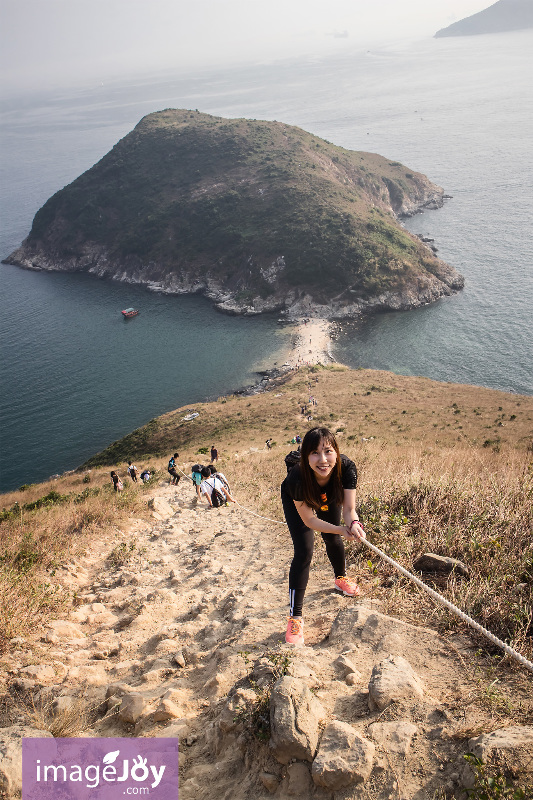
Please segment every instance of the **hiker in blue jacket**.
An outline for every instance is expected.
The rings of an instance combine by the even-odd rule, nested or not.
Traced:
[[[175,452],[168,462],[168,472],[171,476],[170,481],[170,485],[178,485],[181,476],[177,473],[176,466],[176,459],[179,458],[179,453]]]

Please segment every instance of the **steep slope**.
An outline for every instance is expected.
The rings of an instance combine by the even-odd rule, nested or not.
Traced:
[[[95,166],[48,200],[36,215],[28,239],[7,261],[27,268],[91,272],[99,276],[145,284],[157,290],[175,293],[203,292],[225,310],[243,314],[286,308],[309,311],[309,303],[332,304],[328,313],[341,316],[366,307],[413,307],[463,287],[462,277],[401,227],[396,218],[443,205],[443,191],[424,176],[378,155],[345,150],[295,127],[276,122],[224,119],[186,110],[167,110],[148,115]]]
[[[496,667],[466,632],[445,635],[386,613],[382,603],[373,597],[372,581],[362,576],[363,600],[341,597],[332,590],[330,570],[320,558],[313,568],[306,607],[306,646],[295,648],[283,642],[286,608],[286,573],[290,556],[285,529],[237,507],[210,510],[196,503],[192,486],[183,479],[178,487],[154,487],[152,503],[154,521],[133,520],[110,541],[94,542],[86,556],[61,569],[61,580],[73,593],[76,605],[41,632],[41,641],[15,640],[4,660],[9,686],[19,699],[16,709],[6,702],[10,716],[0,729],[0,745],[7,754],[0,769],[9,800],[20,795],[20,736],[41,736],[152,737],[179,739],[179,795],[182,800],[210,800],[214,795],[227,800],[287,800],[387,800],[392,797],[428,799],[463,796],[463,786],[482,788],[464,757],[473,751],[486,762],[481,778],[500,772],[502,762],[512,775],[517,797],[525,797],[531,781],[531,700],[527,675]],[[126,553],[121,564],[104,556],[114,543],[113,553]],[[148,791],[137,784],[129,793]],[[291,703],[282,705],[288,689]],[[333,737],[335,754],[327,752]]]
[[[533,28],[533,3],[529,0],[500,0],[486,9],[440,30],[435,34],[435,38],[454,36],[462,36],[495,33]]]

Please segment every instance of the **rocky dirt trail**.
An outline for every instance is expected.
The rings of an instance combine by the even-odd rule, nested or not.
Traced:
[[[520,718],[516,724],[500,724],[492,702],[483,702],[475,645],[465,636],[446,637],[383,614],[377,601],[339,597],[334,591],[328,565],[314,564],[306,601],[306,646],[298,648],[285,645],[288,571],[292,552],[286,527],[255,517],[237,505],[213,510],[196,503],[190,482],[183,478],[177,487],[161,483],[150,502],[154,522],[135,520],[114,540],[94,542],[84,560],[66,566],[62,581],[78,593],[70,614],[52,622],[35,642],[16,639],[6,660],[9,692],[46,713],[12,715],[8,726],[0,728],[0,797],[17,797],[20,790],[20,738],[64,726],[62,735],[180,737],[180,800],[260,800],[264,798],[421,800],[464,796],[463,786],[473,784],[473,774],[462,756],[472,750],[486,762],[497,761],[525,785],[533,771],[533,727]],[[498,690],[521,705],[527,698],[528,680],[510,669],[507,678],[499,677]],[[79,729],[67,728],[75,719]]]

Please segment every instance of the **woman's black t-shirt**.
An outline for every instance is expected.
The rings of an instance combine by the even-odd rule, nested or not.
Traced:
[[[333,497],[332,484],[331,479],[321,490],[323,502],[322,508],[317,513],[318,518],[334,524],[339,524],[340,510]],[[283,482],[281,488],[282,496],[287,495],[294,501],[299,502],[303,501],[303,496],[300,464],[296,464],[291,470]],[[341,481],[343,489],[355,489],[357,484],[357,472],[356,465],[346,455],[341,455]]]

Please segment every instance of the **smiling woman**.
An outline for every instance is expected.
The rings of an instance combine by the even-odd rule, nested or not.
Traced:
[[[290,606],[286,638],[287,643],[304,644],[302,609],[314,547],[314,531],[319,531],[324,541],[327,554],[334,571],[334,589],[350,598],[359,594],[358,585],[346,578],[345,552],[343,538],[353,541],[366,538],[355,509],[357,474],[355,463],[340,453],[334,434],[328,428],[312,428],[305,436],[302,443],[300,463],[293,466],[281,486],[281,495],[284,513],[294,546],[294,555],[289,574],[289,586]],[[345,523],[341,525],[341,512]]]

